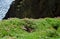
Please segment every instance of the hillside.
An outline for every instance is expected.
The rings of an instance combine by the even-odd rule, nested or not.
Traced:
[[[9,18],[8,20],[4,20],[0,21],[0,39],[60,39],[60,18],[47,18],[33,19],[26,19],[28,18],[23,19],[13,18]]]

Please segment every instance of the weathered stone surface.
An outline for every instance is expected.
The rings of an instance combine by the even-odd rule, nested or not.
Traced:
[[[14,0],[0,0],[0,20],[2,20],[5,16],[9,9],[11,4]]]

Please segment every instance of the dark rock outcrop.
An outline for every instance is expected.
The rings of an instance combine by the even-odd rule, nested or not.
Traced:
[[[16,1],[12,3],[11,7],[6,15],[4,19],[10,18],[11,17],[24,18],[26,17],[31,18],[39,18],[43,17],[41,18],[46,17],[55,17],[60,16],[60,0],[16,0]]]

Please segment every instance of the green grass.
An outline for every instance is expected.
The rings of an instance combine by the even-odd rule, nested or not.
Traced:
[[[10,18],[12,19],[4,20],[0,21],[0,39],[60,39],[60,18],[47,18],[33,19],[22,19],[14,18]],[[25,29],[26,25],[29,29],[30,27],[30,32],[29,30],[25,30],[26,28]]]

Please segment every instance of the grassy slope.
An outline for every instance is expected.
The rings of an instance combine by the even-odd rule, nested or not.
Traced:
[[[60,39],[60,19],[58,18],[51,18],[37,19],[24,19],[12,18],[12,19],[0,21],[0,39]],[[29,32],[24,29],[24,26],[27,26],[31,28],[32,26],[33,29]]]

